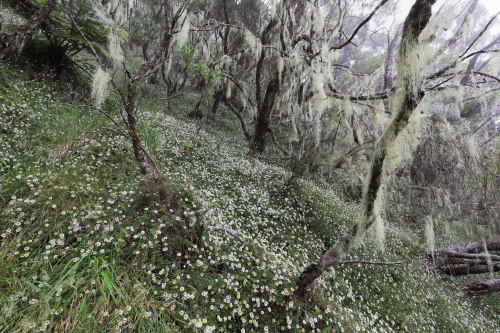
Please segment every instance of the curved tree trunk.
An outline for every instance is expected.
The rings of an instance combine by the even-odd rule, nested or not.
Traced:
[[[128,104],[124,107],[127,115],[127,128],[130,139],[132,144],[134,156],[140,170],[142,174],[155,178],[157,170],[151,165],[153,161],[149,160],[147,155],[143,148],[141,140],[141,135],[139,130],[137,126],[136,107],[136,94],[134,86],[130,86],[128,93]]]
[[[57,0],[48,0],[43,7],[32,16],[27,23],[18,28],[12,35],[7,38],[5,42],[5,46],[0,52],[0,57],[6,57],[11,55],[17,52],[31,39],[33,35],[36,30],[45,19],[52,13],[55,8],[57,4]]]
[[[239,110],[226,98],[222,98],[227,107],[228,106],[231,111],[236,115],[239,121],[242,128],[243,134],[244,134],[246,139],[250,142],[252,141],[252,137],[248,131],[246,127],[245,120],[244,122],[243,116]]]
[[[258,152],[263,152],[265,149],[265,141],[269,128],[269,119],[276,96],[279,90],[279,73],[276,73],[275,77],[268,82],[264,96],[264,98],[262,98],[263,79],[264,61],[266,57],[266,50],[263,49],[256,66],[255,89],[255,93],[257,108],[257,112],[258,112],[254,135],[252,142],[252,149]],[[268,43],[269,34],[273,28],[277,25],[278,21],[275,17],[269,21],[262,33],[260,39],[262,44],[264,45]]]
[[[215,115],[217,112],[218,107],[220,102],[223,98],[223,94],[224,95],[222,90],[217,90],[215,94],[214,95],[214,101],[211,112],[212,115]]]
[[[298,298],[302,298],[306,295],[308,286],[312,284],[325,270],[334,265],[340,263],[340,254],[350,247],[352,240],[355,236],[361,237],[364,233],[374,222],[374,205],[377,198],[380,194],[380,190],[382,183],[383,167],[387,154],[389,146],[407,125],[410,116],[424,96],[424,92],[420,91],[414,94],[410,88],[410,77],[400,77],[404,93],[403,102],[397,111],[393,119],[377,143],[369,172],[368,171],[366,186],[363,193],[361,221],[348,230],[326,254],[317,262],[310,265],[302,272],[297,281],[295,294]],[[418,38],[432,16],[432,6],[437,0],[417,0],[412,7],[404,23],[399,54],[400,62],[404,64],[408,54],[413,51],[413,47],[418,44]]]

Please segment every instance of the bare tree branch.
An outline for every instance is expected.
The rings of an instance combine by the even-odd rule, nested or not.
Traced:
[[[397,266],[402,265],[402,262],[380,262],[374,261],[354,260],[346,260],[344,261],[340,261],[339,264],[354,264],[373,265],[380,265],[393,266]]]
[[[356,27],[354,31],[351,35],[344,43],[334,46],[330,47],[330,50],[339,49],[340,49],[346,46],[351,43],[351,42],[357,34],[362,27],[368,23],[375,14],[388,0],[382,0],[368,16]]]
[[[229,108],[237,117],[239,121],[242,128],[244,134],[248,142],[249,140],[249,143],[252,139],[252,137],[251,135],[248,131],[242,115],[240,111],[226,98],[224,98],[224,102]]]

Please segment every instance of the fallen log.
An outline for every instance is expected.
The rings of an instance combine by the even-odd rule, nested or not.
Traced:
[[[473,266],[465,265],[459,266],[448,266],[440,267],[439,270],[444,273],[448,275],[455,276],[461,276],[473,274],[480,274],[492,272],[496,272],[500,271],[500,265],[493,265],[490,271],[490,266],[486,265],[471,265]]]
[[[497,254],[500,250],[500,242],[470,242],[468,243],[456,244],[445,248],[439,249],[428,255],[428,263],[429,267],[439,270],[446,274],[456,276],[475,274],[479,274],[500,271],[500,255]]]
[[[452,253],[475,254],[484,252],[485,248],[485,244],[488,252],[500,252],[500,241],[495,242],[473,242],[458,244],[453,245],[446,248],[439,249],[434,252],[437,255],[448,253]]]
[[[500,291],[500,279],[493,279],[493,280],[473,282],[459,288],[459,291],[466,293],[472,296],[477,296],[489,294],[494,293]]]
[[[440,256],[443,256],[453,258],[467,259],[472,260],[481,260],[500,261],[500,255],[498,255],[487,253],[470,254],[464,253],[445,253]]]

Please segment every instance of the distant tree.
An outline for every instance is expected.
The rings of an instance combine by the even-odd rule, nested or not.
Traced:
[[[263,152],[272,129],[273,118],[289,120],[302,113],[304,117],[296,125],[307,124],[308,131],[293,131],[307,136],[301,143],[309,142],[314,145],[304,149],[311,152],[324,135],[328,135],[320,130],[322,117],[326,115],[332,101],[327,95],[328,82],[333,80],[335,68],[334,54],[348,47],[358,33],[365,32],[364,28],[374,15],[387,1],[381,1],[367,17],[352,26],[342,24],[346,16],[347,5],[340,7],[325,5],[317,1],[272,1],[260,9],[259,23],[261,28],[257,29],[231,16],[233,12],[226,16],[209,21],[206,30],[224,32],[204,39],[222,41],[212,46],[217,48],[211,52],[216,58],[225,78],[223,87],[216,95],[216,106],[221,98],[238,117],[254,152]],[[248,130],[243,115],[247,111],[254,121],[253,134]],[[233,5],[231,1],[223,1],[221,7]],[[341,99],[349,98],[349,95],[342,95]],[[244,6],[243,1],[236,6]],[[308,123],[317,124],[310,127]],[[225,44],[224,40],[232,40]]]

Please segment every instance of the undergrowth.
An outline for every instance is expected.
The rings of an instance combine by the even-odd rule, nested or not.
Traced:
[[[426,269],[421,240],[412,236],[418,232],[389,227],[385,252],[368,241],[355,251],[360,259],[403,260],[401,267],[338,266],[316,282],[310,305],[301,304],[292,298],[296,279],[305,266],[320,256],[357,218],[356,204],[343,201],[334,189],[308,181],[300,181],[286,192],[283,185],[288,174],[275,156],[251,157],[237,123],[228,110],[221,108],[215,120],[187,120],[195,98],[188,96],[172,101],[170,110],[162,103],[153,104],[143,115],[140,125],[145,143],[157,159],[165,178],[165,198],[158,197],[159,188],[141,177],[134,163],[129,143],[104,129],[106,119],[75,101],[65,102],[65,90],[55,83],[27,81],[19,69],[2,62],[0,67],[10,86],[0,96],[0,332],[276,332],[280,331],[353,332],[498,332],[498,295],[471,301],[457,296],[453,286],[464,280],[445,279]]]

